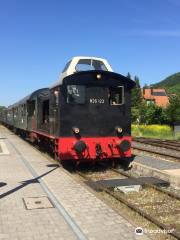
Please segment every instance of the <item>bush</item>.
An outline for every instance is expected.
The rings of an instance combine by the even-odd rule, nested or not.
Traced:
[[[173,131],[171,127],[167,125],[132,125],[132,136],[137,137],[142,137],[159,138],[164,138],[162,139],[168,138],[172,139],[173,137]]]
[[[178,133],[177,135],[176,133],[175,139],[180,141],[180,133]]]
[[[140,124],[149,124],[147,125],[156,124],[167,124],[168,122],[168,118],[166,112],[166,110],[161,107],[157,106],[153,104],[151,104],[147,106],[146,102],[143,101],[138,107],[139,108],[132,107],[131,110],[131,118],[133,123],[137,123],[137,119],[139,119]]]
[[[179,122],[180,120],[180,95],[175,95],[171,96],[169,100],[170,100],[170,104],[166,110],[166,112],[168,119],[169,123],[172,124],[175,122]]]

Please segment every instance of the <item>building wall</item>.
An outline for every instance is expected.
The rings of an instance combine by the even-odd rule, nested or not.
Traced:
[[[152,102],[153,102],[158,106],[165,108],[168,106],[169,102],[168,96],[167,95],[165,89],[152,89],[148,88],[150,89],[142,89],[142,95],[145,101],[146,99],[147,103]]]

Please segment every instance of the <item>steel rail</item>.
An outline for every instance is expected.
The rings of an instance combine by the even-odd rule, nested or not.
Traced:
[[[180,195],[177,194],[169,191],[167,190],[152,184],[146,183],[144,183],[145,186],[153,188],[165,194],[169,195],[169,196],[178,200],[180,200]],[[122,174],[122,175],[127,177],[130,178],[136,179],[137,178],[127,173],[120,170],[119,170],[112,168],[110,169],[117,173]]]
[[[138,137],[133,137],[134,140],[151,141],[157,142],[161,142],[174,143],[180,145],[180,141],[176,140],[161,139],[157,138],[152,138]]]
[[[142,144],[149,145],[162,148],[167,148],[167,149],[176,151],[180,151],[180,145],[178,146],[177,146],[170,144],[162,142],[150,142],[149,140],[149,142],[145,140],[146,141],[138,140],[134,140],[134,142],[140,143]]]
[[[179,239],[180,239],[180,233],[175,230],[171,232],[168,231],[169,229],[170,231],[169,226],[166,225],[162,223],[152,216],[143,211],[139,208],[137,207],[133,204],[128,201],[123,197],[118,195],[112,191],[107,188],[104,187],[104,185],[98,184],[98,185],[100,189],[116,199],[117,200],[121,202],[137,213],[151,222],[156,225],[160,228],[167,231],[167,235],[168,234],[171,235],[176,238]],[[77,173],[82,177],[88,181],[92,181],[92,179],[81,172],[78,171]]]
[[[180,161],[180,157],[170,154],[166,153],[160,153],[157,151],[149,149],[146,149],[142,147],[133,146],[131,147],[135,150],[140,150],[146,152],[153,153],[163,157],[163,156],[166,157],[170,157],[177,161],[178,163]]]
[[[168,146],[180,148],[180,141],[176,141],[176,140],[173,141],[169,140],[157,139],[141,138],[133,138],[133,141],[142,143],[147,144],[160,144]]]

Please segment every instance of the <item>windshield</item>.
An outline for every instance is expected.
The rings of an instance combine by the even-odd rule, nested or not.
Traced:
[[[79,85],[68,85],[67,88],[67,103],[74,104],[84,104],[85,102],[85,86]]]
[[[102,61],[98,60],[88,59],[80,59],[77,64],[76,67],[76,71],[83,71],[96,70],[100,70],[107,71],[107,69],[105,65]]]

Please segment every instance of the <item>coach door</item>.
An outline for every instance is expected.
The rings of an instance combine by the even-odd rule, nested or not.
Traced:
[[[55,88],[51,90],[50,95],[50,119],[49,117],[50,125],[50,133],[51,135],[55,135],[58,136],[58,128],[59,124],[58,119],[59,119],[58,117],[59,109],[58,110],[59,103],[59,88]]]
[[[28,122],[27,127],[28,125],[28,130],[35,130],[36,128],[36,118],[35,120],[36,114],[36,104],[35,100],[31,100],[33,101],[28,101],[27,104],[27,108],[28,116],[27,120]]]
[[[44,97],[40,96],[42,97],[38,97],[37,106],[38,109],[37,113],[38,111],[37,125],[37,129],[40,130],[47,132],[49,132],[49,99],[48,97]]]

